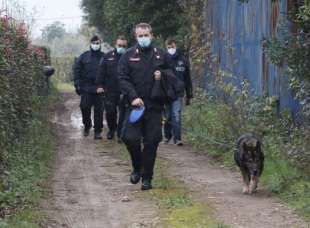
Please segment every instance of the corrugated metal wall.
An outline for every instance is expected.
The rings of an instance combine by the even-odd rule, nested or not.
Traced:
[[[266,94],[273,96],[280,96],[280,109],[289,108],[295,113],[298,108],[297,102],[293,99],[293,95],[289,88],[289,83],[284,70],[269,63],[263,51],[262,40],[276,35],[279,23],[286,19],[287,7],[287,0],[271,1],[273,0],[251,0],[247,3],[241,3],[237,0],[208,0],[207,4],[206,25],[208,31],[213,33],[211,42],[213,59],[217,59],[217,64],[223,71],[227,71],[233,74],[237,79],[234,83],[239,83],[244,79],[249,79],[254,93],[259,95]]]

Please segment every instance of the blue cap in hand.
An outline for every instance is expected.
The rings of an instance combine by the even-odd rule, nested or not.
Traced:
[[[139,121],[143,115],[145,110],[145,107],[143,106],[139,107],[137,107],[132,110],[129,117],[129,123],[135,123]]]

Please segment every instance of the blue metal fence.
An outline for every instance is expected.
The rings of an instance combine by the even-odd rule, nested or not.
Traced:
[[[252,0],[246,3],[242,3],[237,0],[208,0],[207,7],[206,29],[212,33],[211,48],[212,55],[217,61],[216,66],[225,71],[230,71],[231,74],[238,79],[234,83],[240,83],[245,79],[249,79],[253,93],[259,95],[266,94],[270,96],[278,96],[280,108],[284,109],[288,108],[294,112],[298,111],[298,103],[294,100],[292,92],[289,88],[289,82],[284,69],[269,63],[262,46],[262,40],[276,35],[281,21],[285,21],[288,10],[288,0],[281,0],[277,1],[267,0]]]

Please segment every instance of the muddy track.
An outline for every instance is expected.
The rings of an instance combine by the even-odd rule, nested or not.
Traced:
[[[177,148],[173,145],[161,145],[160,153],[160,157],[166,161],[169,165],[168,172],[170,176],[182,181],[197,199],[211,204],[211,207],[215,209],[216,216],[226,224],[238,228],[309,228],[310,224],[307,224],[301,219],[290,209],[278,200],[273,197],[265,190],[259,187],[258,192],[251,196],[241,194],[242,183],[240,173],[234,172],[226,168],[212,163],[205,154],[194,153],[190,147]]]
[[[128,175],[130,171],[129,165],[117,159],[112,155],[113,145],[107,143],[103,147],[101,142],[94,142],[92,135],[87,138],[82,137],[81,127],[81,118],[79,110],[79,101],[76,96],[69,94],[63,94],[64,106],[59,108],[56,112],[53,120],[59,137],[59,141],[55,163],[51,183],[51,193],[48,200],[43,203],[48,215],[50,221],[47,227],[52,228],[57,228],[61,227],[70,228],[106,228],[151,227],[155,227],[158,222],[159,218],[157,214],[158,210],[155,204],[142,196],[139,190],[139,186],[130,185]]]

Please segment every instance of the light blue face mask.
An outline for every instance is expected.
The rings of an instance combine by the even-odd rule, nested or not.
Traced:
[[[126,49],[122,47],[117,47],[116,49],[118,54],[124,54],[126,51]]]
[[[150,37],[138,37],[137,40],[139,44],[142,48],[145,48],[150,46],[152,41]]]

